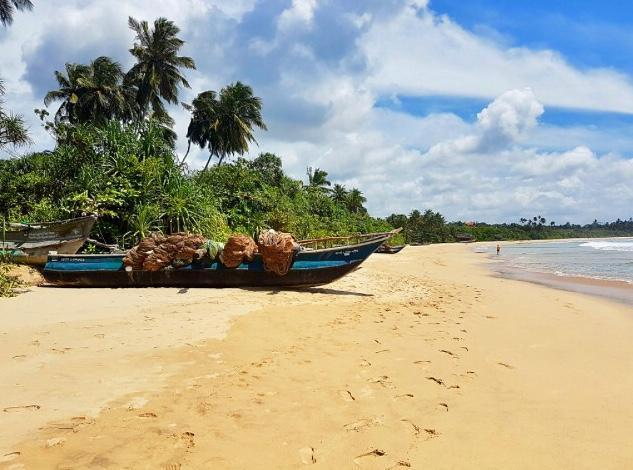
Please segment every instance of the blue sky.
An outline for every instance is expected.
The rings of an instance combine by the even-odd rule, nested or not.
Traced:
[[[633,6],[617,2],[576,2],[457,0],[241,0],[68,0],[62,3],[36,0],[34,12],[18,14],[12,27],[0,31],[0,75],[7,81],[7,107],[26,116],[35,142],[31,150],[49,148],[54,144],[33,116],[33,108],[41,108],[44,94],[55,86],[53,71],[62,69],[65,62],[86,62],[100,55],[109,55],[128,68],[132,59],[128,52],[133,37],[127,26],[127,16],[151,20],[162,14],[178,23],[187,42],[183,52],[195,58],[199,69],[187,74],[193,88],[180,96],[186,103],[202,90],[217,89],[236,80],[247,82],[263,100],[268,132],[258,133],[259,146],[251,150],[278,152],[291,175],[304,178],[307,165],[325,168],[333,181],[360,188],[367,195],[369,210],[378,215],[429,208],[440,211],[453,220],[513,221],[539,214],[558,221],[584,222],[633,217],[633,27]],[[183,154],[188,114],[181,106],[171,108],[179,136],[177,151]],[[204,165],[206,152],[197,149],[190,158],[193,169]]]

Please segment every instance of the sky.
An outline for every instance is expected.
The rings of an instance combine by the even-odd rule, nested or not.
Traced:
[[[66,62],[85,63],[101,55],[111,56],[127,68],[133,63],[128,50],[134,37],[127,27],[128,16],[151,21],[162,15],[176,22],[186,43],[182,53],[194,57],[198,69],[186,73],[192,87],[180,95],[188,103],[201,91],[218,89],[237,80],[250,84],[263,101],[263,114],[269,131],[257,133],[258,144],[251,149],[252,157],[263,151],[278,153],[288,174],[304,179],[307,165],[327,170],[332,181],[363,190],[370,213],[379,216],[428,209],[439,211],[450,220],[508,222],[539,215],[558,222],[584,223],[633,217],[633,6],[619,1],[552,1],[511,2],[499,0],[296,0],[33,0],[35,10],[16,14],[12,26],[0,29],[0,73],[7,85],[6,108],[25,115],[33,138],[32,152],[55,145],[42,128],[32,109],[42,108],[45,92],[55,88],[54,70],[62,70]],[[179,155],[185,154],[188,114],[181,106],[169,110],[176,121]],[[203,167],[208,153],[197,149],[189,157],[192,169]]]

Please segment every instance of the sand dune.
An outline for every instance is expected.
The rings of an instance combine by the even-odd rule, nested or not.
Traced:
[[[0,468],[159,468],[168,469],[249,468],[486,468],[616,469],[633,467],[629,433],[633,426],[633,309],[626,305],[492,276],[482,265],[486,260],[466,245],[409,247],[397,255],[375,255],[357,272],[329,286],[298,291],[149,289],[145,290],[59,290],[39,288],[18,298],[0,301],[0,369],[3,379],[0,389]]]

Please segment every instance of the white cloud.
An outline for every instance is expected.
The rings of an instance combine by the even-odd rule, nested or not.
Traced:
[[[292,5],[281,13],[278,20],[278,26],[280,30],[284,31],[294,27],[310,25],[316,8],[317,8],[317,0],[292,0]]]
[[[428,9],[403,8],[399,14],[375,21],[358,43],[370,66],[370,84],[379,92],[389,94],[395,92],[413,95],[450,95],[492,98],[506,90],[530,87],[545,105],[625,112],[633,112],[633,86],[629,77],[612,69],[597,69],[579,70],[568,64],[562,56],[552,50],[533,50],[526,48],[507,48],[466,30],[445,16],[439,16]]]
[[[7,108],[24,113],[31,121],[38,149],[52,145],[31,115],[33,107],[41,107],[43,79],[52,84],[52,72],[68,61],[89,59],[95,51],[129,61],[128,49],[133,35],[127,30],[127,15],[150,19],[162,14],[176,21],[188,42],[185,53],[197,59],[199,70],[187,74],[194,89],[182,97],[189,101],[195,92],[218,88],[238,79],[251,83],[264,102],[264,115],[270,131],[257,134],[260,145],[251,152],[270,151],[280,154],[289,173],[304,178],[306,166],[324,167],[335,181],[358,187],[367,195],[370,211],[379,215],[429,208],[443,212],[449,219],[511,221],[540,213],[548,218],[585,222],[602,217],[629,218],[633,200],[633,162],[609,150],[633,149],[632,129],[605,129],[594,126],[557,127],[538,124],[544,104],[602,110],[633,111],[633,88],[628,77],[611,70],[577,70],[555,52],[505,48],[503,44],[467,31],[448,18],[435,15],[424,1],[402,0],[401,6],[367,2],[366,9],[337,2],[295,1],[284,10],[268,14],[268,3],[189,0],[133,1],[69,0],[61,7],[43,2],[32,12],[18,15],[13,26],[1,40],[0,74],[9,78]],[[376,102],[401,94],[488,97],[492,100],[471,122],[444,111],[421,117],[377,106]],[[171,110],[177,124],[179,153],[184,154],[188,114],[180,108]],[[193,147],[189,160],[194,168],[205,165],[207,153]]]

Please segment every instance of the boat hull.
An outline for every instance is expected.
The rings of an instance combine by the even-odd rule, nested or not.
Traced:
[[[27,264],[42,265],[46,263],[49,252],[55,252],[59,254],[74,254],[80,249],[89,237],[92,228],[96,220],[95,215],[81,218],[55,222],[24,225],[17,224],[7,231],[0,233],[0,253],[9,256],[13,262]]]
[[[235,269],[229,269],[216,262],[209,263],[197,262],[184,268],[155,271],[124,271],[121,255],[106,255],[70,256],[50,255],[43,273],[47,283],[53,286],[68,287],[216,287],[301,287],[327,284],[353,271],[386,240],[380,239],[374,241],[352,246],[310,251],[306,250],[296,254],[292,267],[286,275],[281,276],[265,271],[260,255],[253,262],[241,265]]]

